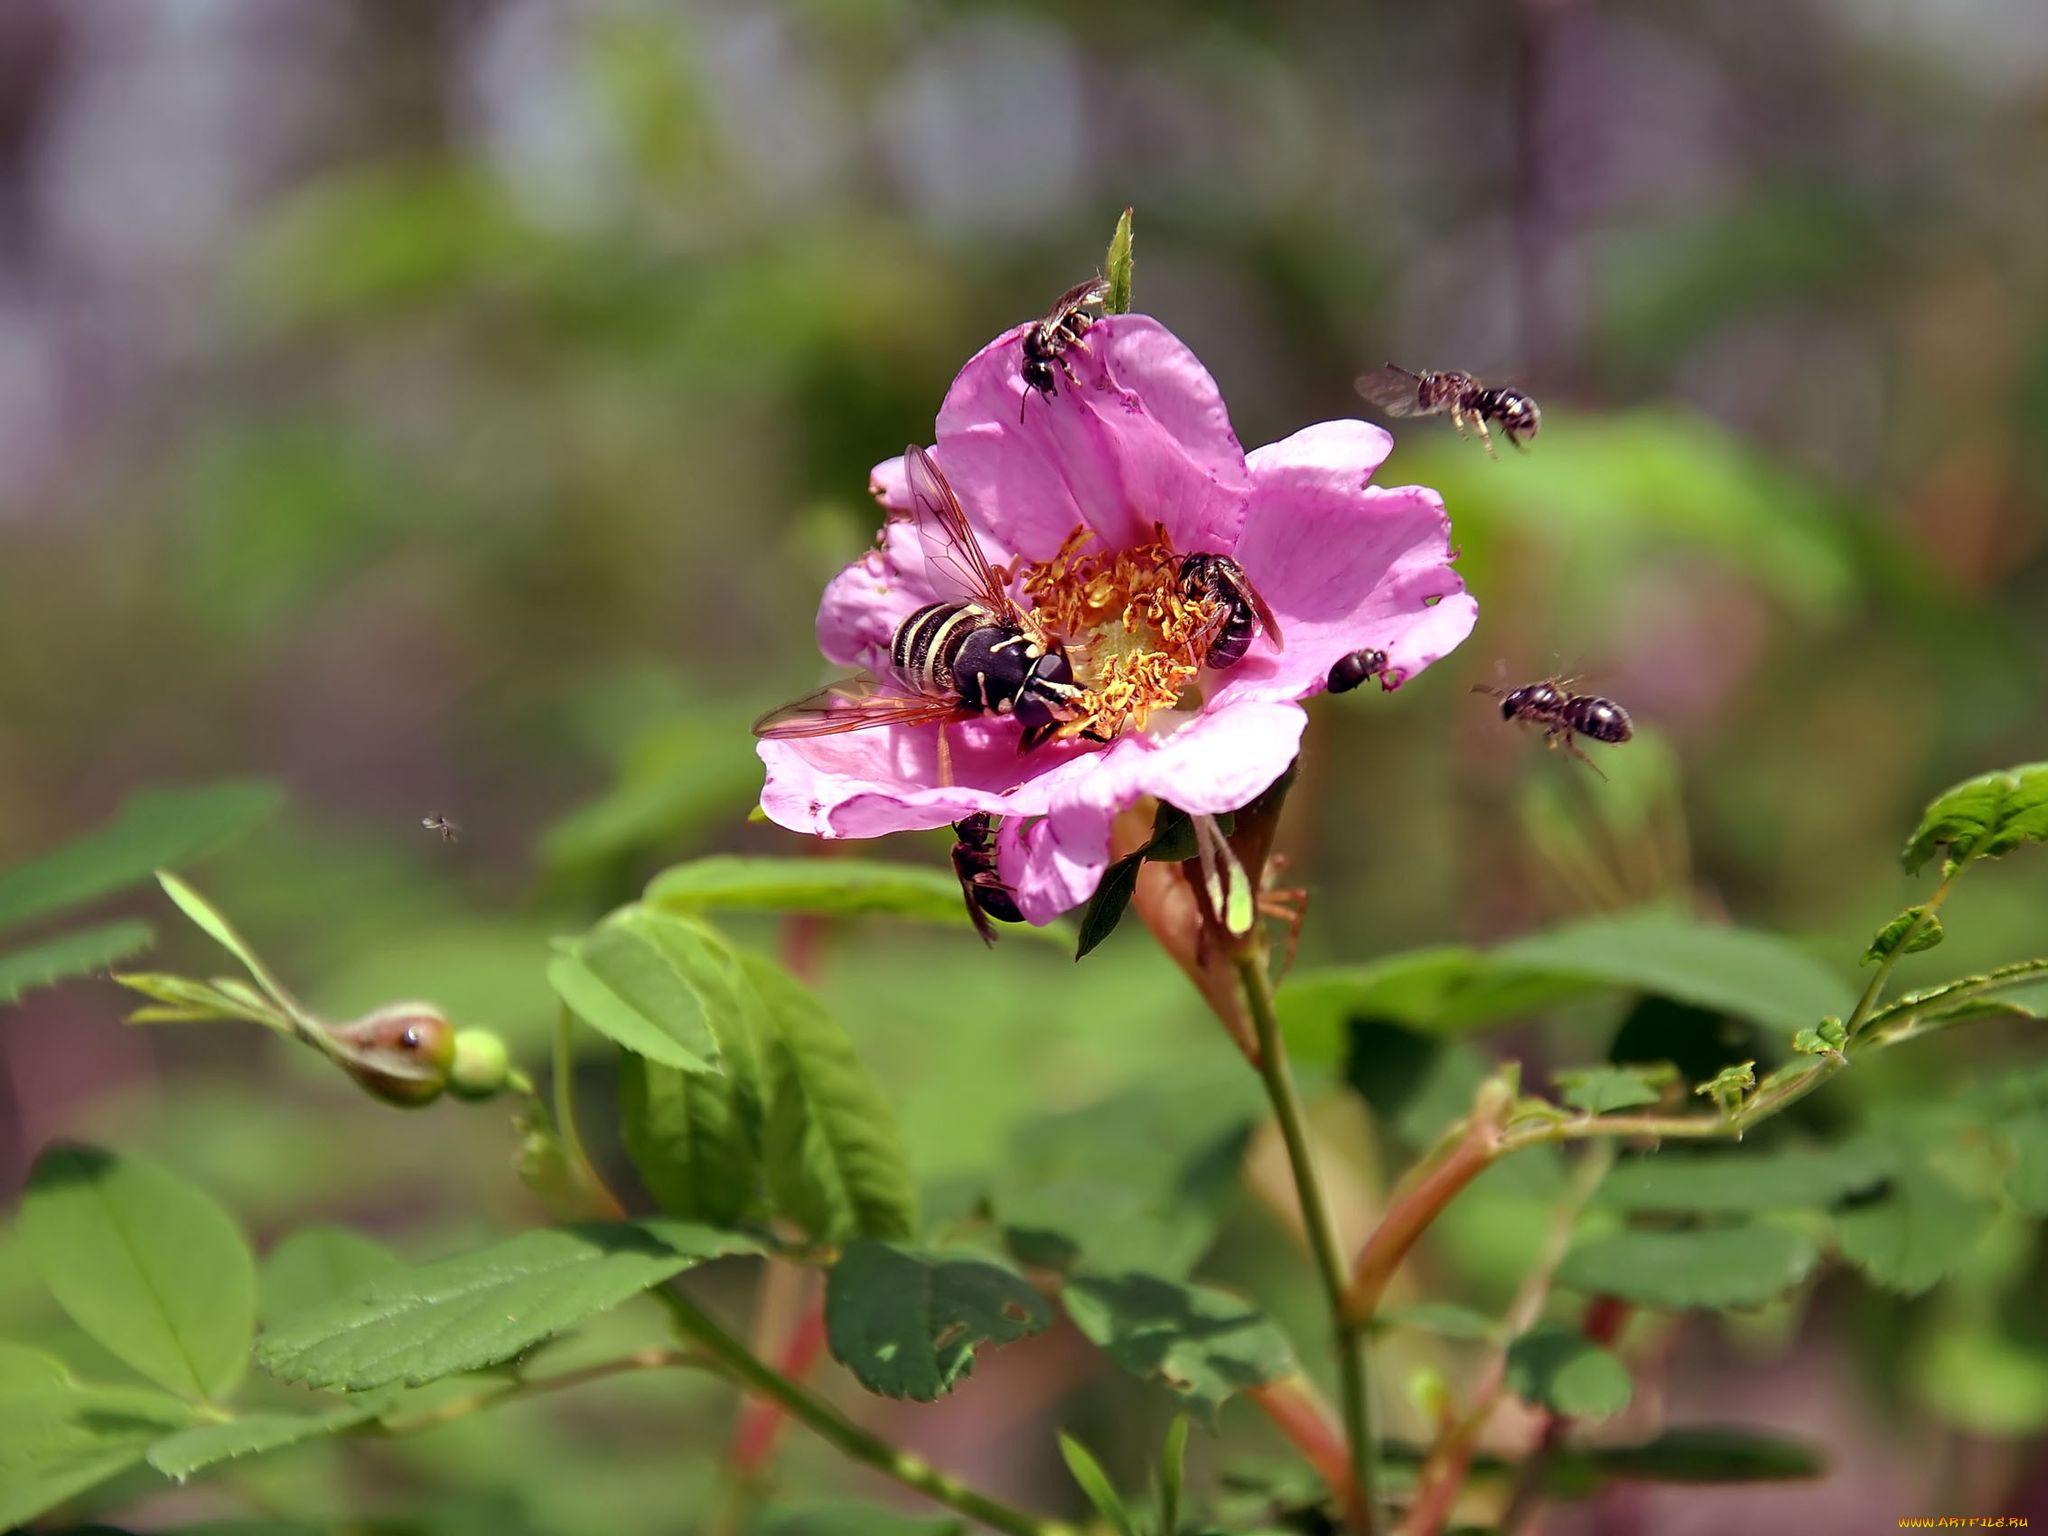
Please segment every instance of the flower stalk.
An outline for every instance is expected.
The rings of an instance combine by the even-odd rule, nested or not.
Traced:
[[[1371,1440],[1368,1365],[1364,1327],[1347,1316],[1345,1272],[1332,1214],[1312,1156],[1302,1104],[1285,1052],[1262,942],[1240,947],[1232,956],[1259,1047],[1257,1064],[1283,1137],[1312,1252],[1331,1315],[1351,1484],[1345,1512],[1349,1527],[1363,1536],[1375,1536],[1379,1526],[1375,1489],[1375,1449]]]

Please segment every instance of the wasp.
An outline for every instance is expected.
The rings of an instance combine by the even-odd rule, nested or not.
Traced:
[[[445,843],[455,843],[459,838],[461,829],[458,824],[441,815],[437,814],[423,818],[422,825],[425,829],[438,833]]]
[[[1010,889],[1001,881],[997,865],[996,833],[1000,822],[992,813],[978,812],[952,824],[957,838],[951,853],[953,866],[961,885],[965,904],[971,920],[986,944],[993,946],[997,937],[989,922],[1018,923],[1025,920]]]
[[[1603,778],[1607,777],[1580,749],[1573,738],[1580,736],[1611,744],[1625,743],[1633,735],[1632,721],[1622,706],[1607,698],[1570,692],[1570,680],[1548,679],[1509,690],[1475,684],[1473,691],[1500,699],[1502,719],[1541,726],[1550,746],[1565,750]]]
[[[1390,687],[1385,678],[1389,659],[1384,651],[1376,648],[1365,648],[1341,657],[1330,669],[1327,684],[1328,691],[1333,694],[1351,691],[1361,686],[1372,677],[1381,676],[1383,689]]]
[[[940,725],[939,752],[941,781],[951,782],[945,724],[988,716],[1015,719],[1023,727],[1018,750],[1028,751],[1050,738],[1063,724],[1082,715],[1082,693],[1062,643],[1017,605],[977,541],[957,496],[929,452],[912,443],[905,452],[908,485],[928,572],[936,590],[957,594],[919,608],[900,622],[893,633],[889,668],[885,673],[862,672],[769,712],[752,726],[755,736],[771,739],[813,737],[882,726]]]
[[[1487,386],[1469,374],[1457,371],[1412,371],[1391,363],[1354,381],[1359,395],[1394,416],[1427,416],[1447,412],[1462,436],[1468,417],[1490,457],[1497,457],[1486,423],[1494,420],[1510,443],[1521,449],[1540,429],[1540,411],[1534,398],[1515,388]]]
[[[1219,554],[1198,552],[1186,556],[1181,565],[1178,580],[1183,597],[1190,601],[1207,600],[1218,606],[1220,615],[1208,634],[1203,660],[1214,670],[1225,670],[1243,659],[1255,638],[1263,632],[1278,651],[1283,645],[1280,627],[1269,606],[1252,585],[1242,567],[1234,559]]]
[[[1055,365],[1076,388],[1080,386],[1066,353],[1078,345],[1094,318],[1086,311],[1102,303],[1110,290],[1106,280],[1096,276],[1067,290],[1047,313],[1024,332],[1021,343],[1023,380],[1030,388],[1049,398],[1056,394]],[[1020,402],[1020,422],[1029,399],[1028,393]]]

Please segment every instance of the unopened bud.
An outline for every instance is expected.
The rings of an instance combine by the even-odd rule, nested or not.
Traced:
[[[447,1079],[449,1092],[466,1099],[488,1099],[505,1088],[510,1068],[509,1052],[503,1040],[492,1031],[472,1028],[459,1031],[454,1036],[452,1062]]]
[[[439,1096],[447,1085],[456,1050],[457,1034],[447,1019],[428,1003],[409,1002],[388,1005],[347,1024],[334,1027],[329,1033],[346,1051],[345,1069],[365,1090],[385,1102],[407,1108],[427,1104]]]

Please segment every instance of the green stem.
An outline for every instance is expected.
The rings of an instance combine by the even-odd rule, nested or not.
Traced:
[[[1340,1384],[1340,1399],[1354,1484],[1350,1523],[1364,1536],[1373,1536],[1379,1524],[1375,1485],[1375,1459],[1370,1427],[1365,1330],[1347,1317],[1344,1306],[1347,1278],[1331,1212],[1312,1158],[1301,1100],[1286,1059],[1271,983],[1259,948],[1242,949],[1233,959],[1255,1027],[1261,1075],[1283,1137],[1307,1233],[1332,1320]]]
[[[1076,1536],[1071,1527],[1038,1518],[996,1501],[933,1469],[920,1458],[899,1450],[858,1426],[798,1384],[787,1379],[752,1354],[679,1290],[665,1286],[652,1293],[668,1307],[679,1330],[744,1390],[777,1402],[785,1412],[847,1456],[952,1510],[1009,1536]]]
[[[573,1018],[566,1005],[559,1012],[552,1048],[553,1110],[556,1131],[567,1162],[602,1217],[620,1221],[628,1215],[628,1209],[607,1184],[589,1156],[578,1129],[574,1106]]]
[[[1845,1027],[1848,1038],[1853,1041],[1875,1010],[1886,982],[1899,959],[1908,951],[1912,941],[1933,917],[1952,889],[1965,864],[1960,863],[1948,872],[1923,906],[1919,914],[1894,946],[1881,960]]]
[[[505,1387],[456,1399],[415,1415],[376,1421],[365,1427],[365,1432],[393,1435],[412,1433],[464,1418],[478,1412],[619,1375],[646,1370],[708,1366],[707,1358],[693,1351],[652,1349],[547,1377],[516,1382]]]

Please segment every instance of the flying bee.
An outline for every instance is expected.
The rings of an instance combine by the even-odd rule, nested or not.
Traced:
[[[1569,679],[1548,679],[1509,690],[1475,684],[1473,691],[1500,699],[1502,719],[1541,726],[1551,748],[1562,748],[1605,779],[1605,775],[1576,744],[1575,735],[1615,745],[1628,741],[1632,735],[1632,723],[1626,711],[1618,704],[1605,698],[1571,692]]]
[[[1280,625],[1269,607],[1250,582],[1242,567],[1232,558],[1218,554],[1199,552],[1184,557],[1177,580],[1183,597],[1191,601],[1208,600],[1217,605],[1221,613],[1205,637],[1204,663],[1215,670],[1225,670],[1241,661],[1258,635],[1264,633],[1277,651],[1283,647]]]
[[[422,825],[425,829],[437,832],[445,843],[455,843],[459,838],[461,829],[458,824],[441,815],[437,814],[423,818]]]
[[[1383,688],[1387,687],[1384,677],[1389,662],[1385,651],[1368,647],[1340,658],[1330,669],[1327,684],[1328,691],[1334,694],[1348,692],[1361,686],[1372,677],[1381,676]]]
[[[1110,291],[1107,281],[1097,276],[1068,289],[1045,315],[1025,331],[1021,343],[1023,381],[1047,399],[1056,394],[1055,365],[1077,389],[1079,384],[1066,353],[1078,345],[1094,318],[1086,311],[1102,303]],[[1020,402],[1020,422],[1028,402],[1028,394]]]
[[[986,944],[993,946],[997,938],[989,920],[1014,924],[1025,920],[1010,889],[1001,881],[997,864],[996,835],[999,820],[989,812],[977,812],[953,824],[957,839],[951,853],[954,870],[960,881],[967,912]]]
[[[959,594],[918,608],[895,627],[887,673],[860,673],[770,712],[754,724],[754,735],[770,739],[813,737],[887,725],[940,724],[939,761],[942,782],[951,782],[945,724],[989,715],[1016,719],[1023,728],[1018,750],[1027,752],[1083,713],[1082,693],[1062,643],[1018,606],[978,543],[956,494],[931,456],[914,443],[905,452],[908,486],[928,571],[936,589]]]
[[[1539,433],[1541,413],[1534,399],[1518,389],[1485,385],[1471,375],[1460,371],[1411,371],[1391,363],[1354,381],[1358,394],[1395,417],[1448,414],[1461,436],[1468,417],[1490,457],[1497,457],[1486,425],[1490,419],[1498,424],[1504,436],[1518,449]]]

